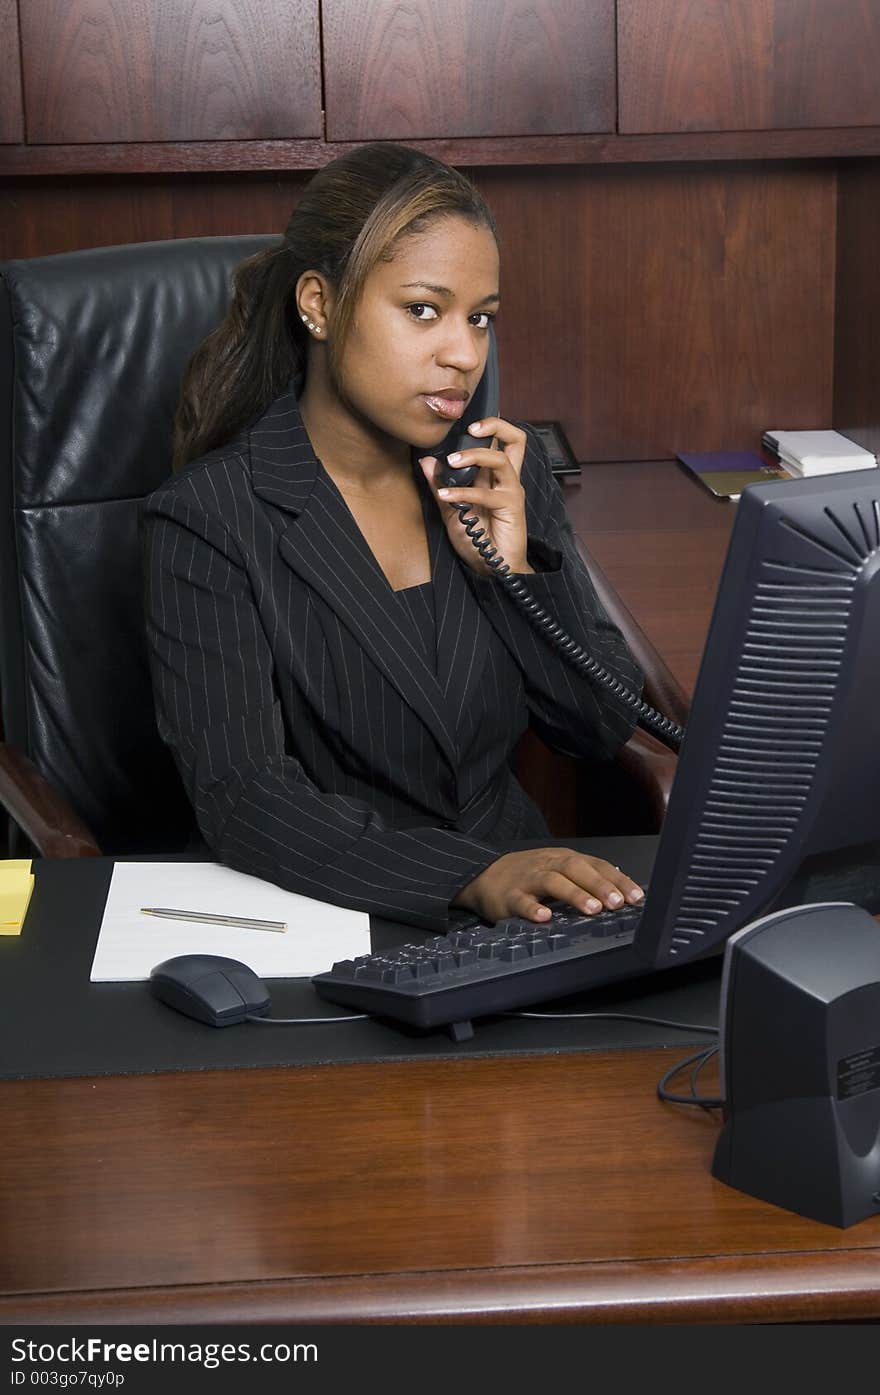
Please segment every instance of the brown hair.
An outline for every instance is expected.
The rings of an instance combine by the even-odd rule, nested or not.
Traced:
[[[307,270],[319,270],[337,291],[332,340],[329,345],[329,369],[336,383],[347,334],[367,276],[380,260],[392,257],[394,245],[402,235],[419,231],[436,217],[459,215],[496,233],[493,215],[472,182],[457,171],[409,147],[377,141],[333,161],[311,178],[280,242],[242,262],[234,272],[232,302],[225,319],[196,350],[185,373],[174,428],[174,469],[230,440],[243,426],[256,419],[305,366],[308,337],[297,310],[295,291],[299,277]]]

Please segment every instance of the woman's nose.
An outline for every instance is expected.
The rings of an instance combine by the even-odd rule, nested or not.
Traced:
[[[476,341],[474,331],[470,325],[466,325],[460,330],[449,334],[437,356],[440,363],[464,371],[472,372],[479,367],[483,357],[480,346]]]

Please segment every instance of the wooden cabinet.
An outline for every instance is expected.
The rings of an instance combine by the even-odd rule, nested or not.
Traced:
[[[880,11],[873,0],[683,0],[618,0],[619,133],[623,134],[880,126]]]
[[[472,167],[879,156],[880,141],[880,0],[0,0],[0,38],[7,61],[0,90],[0,177],[312,169],[332,158],[342,143],[388,138],[422,144],[452,164]]]
[[[330,141],[446,137],[541,135],[615,130],[614,0],[408,0],[322,0],[327,136]]]
[[[31,143],[246,140],[318,135],[322,134],[318,0],[284,0],[284,4],[250,0],[138,0],[19,0],[27,132]]]
[[[20,79],[18,18],[16,0],[0,0],[0,52],[3,56],[0,80],[0,143],[15,143],[24,140],[24,132],[21,85]]]

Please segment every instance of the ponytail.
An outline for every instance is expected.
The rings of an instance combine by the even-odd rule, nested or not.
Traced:
[[[233,276],[232,303],[225,319],[199,346],[187,367],[174,424],[173,470],[231,439],[245,422],[256,419],[284,389],[294,374],[303,370],[305,359],[305,338],[293,301],[296,279],[291,276],[291,257],[287,242],[283,241],[240,262]]]

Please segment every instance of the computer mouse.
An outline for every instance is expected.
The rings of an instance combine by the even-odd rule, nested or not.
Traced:
[[[173,957],[155,966],[151,971],[149,982],[152,993],[168,1005],[198,1020],[218,1027],[240,1023],[250,1015],[263,1016],[269,1010],[270,998],[264,983],[250,967],[231,958],[204,954],[190,954]]]

